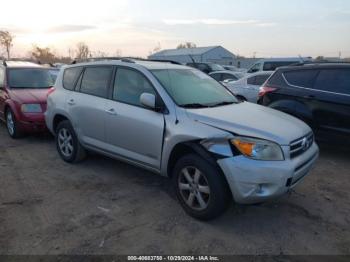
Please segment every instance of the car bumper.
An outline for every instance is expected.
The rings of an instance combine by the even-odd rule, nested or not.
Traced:
[[[44,132],[48,131],[45,121],[44,114],[27,114],[21,118],[18,123],[20,130],[23,132],[29,133]]]
[[[236,203],[245,204],[250,204],[262,202],[279,197],[295,186],[309,173],[318,157],[319,151],[317,144],[315,142],[309,149],[301,155],[292,159],[287,159],[283,161],[259,161],[250,159],[243,156],[239,156],[228,158],[218,160],[218,163],[226,177],[234,199]],[[283,151],[287,151],[286,147]]]

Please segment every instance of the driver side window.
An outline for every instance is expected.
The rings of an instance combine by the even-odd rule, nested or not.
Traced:
[[[156,95],[156,93],[149,81],[140,73],[134,70],[122,68],[118,68],[117,70],[113,93],[113,100],[137,106],[144,107],[140,102],[140,97],[142,93],[148,93]]]

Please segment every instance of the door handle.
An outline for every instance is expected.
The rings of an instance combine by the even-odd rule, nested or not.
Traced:
[[[68,105],[72,105],[70,106],[75,105],[75,103],[74,99],[70,99],[68,102]]]
[[[106,114],[107,113],[111,115],[117,115],[117,114],[114,108],[113,108],[106,110]]]

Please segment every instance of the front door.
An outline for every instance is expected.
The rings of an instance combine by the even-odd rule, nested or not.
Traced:
[[[122,156],[130,160],[144,164],[154,168],[160,169],[162,150],[164,127],[164,118],[163,114],[143,107],[140,102],[140,97],[142,93],[150,93],[156,96],[158,95],[151,84],[141,72],[132,69],[124,68],[118,68],[116,74],[113,90],[112,100],[109,101],[107,110],[106,133],[107,140],[114,154]]]

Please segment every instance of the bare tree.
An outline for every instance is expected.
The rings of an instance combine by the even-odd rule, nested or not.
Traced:
[[[177,49],[192,48],[193,48],[197,47],[195,43],[189,42],[184,42],[186,43],[182,43],[177,46]]]
[[[161,46],[159,41],[157,45],[157,46],[152,49],[149,53],[149,55],[152,55],[160,51],[161,50]]]
[[[14,35],[7,31],[0,31],[0,45],[4,47],[6,51],[7,57],[7,59],[10,59],[10,52],[13,45],[13,41]]]
[[[36,45],[34,45],[30,53],[31,57],[36,60],[42,63],[52,63],[56,62],[57,58],[53,50],[52,50],[48,47],[42,48]]]
[[[90,50],[87,44],[83,42],[79,42],[76,47],[76,58],[79,59],[84,59],[89,58],[87,57],[91,56],[91,54]]]
[[[115,57],[122,57],[122,50],[121,49],[117,49],[114,54]]]

